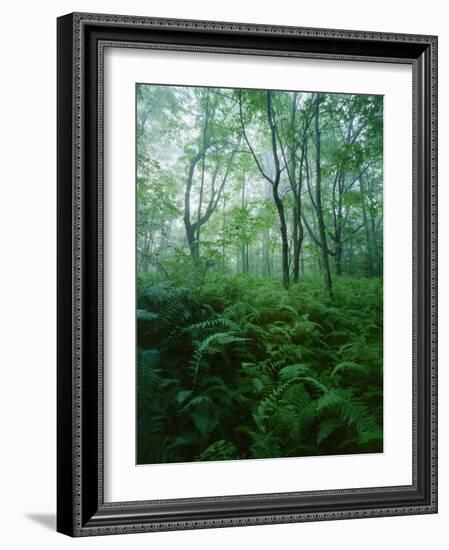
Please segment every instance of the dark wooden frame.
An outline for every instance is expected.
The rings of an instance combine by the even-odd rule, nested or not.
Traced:
[[[336,519],[437,512],[437,388],[436,373],[437,339],[436,221],[437,133],[437,38],[433,36],[411,35],[196,21],[188,21],[90,14],[69,14],[58,19],[58,412],[58,467],[57,530],[65,534],[76,536]],[[413,482],[411,486],[223,497],[140,502],[105,503],[103,497],[102,448],[102,285],[103,277],[102,254],[102,52],[105,45],[124,47],[149,47],[195,51],[221,51],[225,54],[286,55],[331,59],[407,63],[413,66],[413,191],[413,348]]]

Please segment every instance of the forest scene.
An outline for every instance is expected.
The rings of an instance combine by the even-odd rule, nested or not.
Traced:
[[[138,464],[314,456],[383,452],[383,97],[370,95],[136,84],[137,364],[136,448]]]

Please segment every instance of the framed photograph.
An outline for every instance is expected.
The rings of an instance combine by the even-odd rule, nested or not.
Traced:
[[[437,512],[437,207],[437,37],[427,36],[76,13],[58,18],[58,532],[78,536],[430,513]]]

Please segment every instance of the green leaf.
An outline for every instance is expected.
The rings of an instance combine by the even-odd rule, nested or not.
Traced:
[[[343,362],[338,363],[334,368],[331,373],[331,377],[332,377],[339,372],[343,370],[351,370],[355,371],[360,372],[364,370],[364,367],[354,362],[347,361],[343,361]]]
[[[319,447],[322,441],[328,437],[333,431],[341,425],[341,420],[337,418],[330,418],[332,419],[325,420],[320,424],[320,428],[317,437],[316,442]]]
[[[205,395],[199,395],[195,397],[184,406],[181,410],[184,411],[192,407],[197,407],[201,405],[210,404],[211,404],[211,398]]]
[[[331,389],[318,399],[316,404],[318,412],[320,412],[325,409],[333,409],[341,406],[345,402],[346,396],[341,390],[335,389]]]
[[[176,397],[177,402],[180,404],[184,403],[193,393],[193,391],[191,390],[183,390],[179,392]]]
[[[148,349],[142,352],[142,363],[144,367],[156,369],[159,365],[160,359],[160,354],[158,350],[156,349]]]
[[[158,319],[159,315],[156,313],[142,309],[137,309],[137,320],[142,321],[153,321],[157,319]]]
[[[253,378],[252,381],[253,385],[255,388],[257,392],[261,392],[264,386],[263,380],[262,380],[259,378]]]
[[[203,451],[197,456],[195,460],[201,461],[210,460],[228,460],[238,458],[237,453],[237,448],[233,443],[226,440],[222,439],[211,444]]]
[[[279,371],[279,376],[282,381],[287,381],[291,379],[306,375],[310,373],[310,369],[308,365],[304,364],[294,364],[286,366]]]
[[[192,419],[196,427],[203,436],[211,432],[217,426],[218,422],[217,420],[213,418],[206,412],[201,411],[201,412],[192,414]]]

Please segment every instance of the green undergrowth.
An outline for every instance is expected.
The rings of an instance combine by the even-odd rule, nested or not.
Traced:
[[[382,280],[378,278],[335,278],[333,301],[324,293],[321,276],[306,278],[286,291],[278,281],[241,275],[233,276],[210,274],[196,286],[187,280],[159,281],[149,276],[138,278],[137,321],[137,463],[154,463],[265,458],[379,452],[383,450],[382,301]]]

